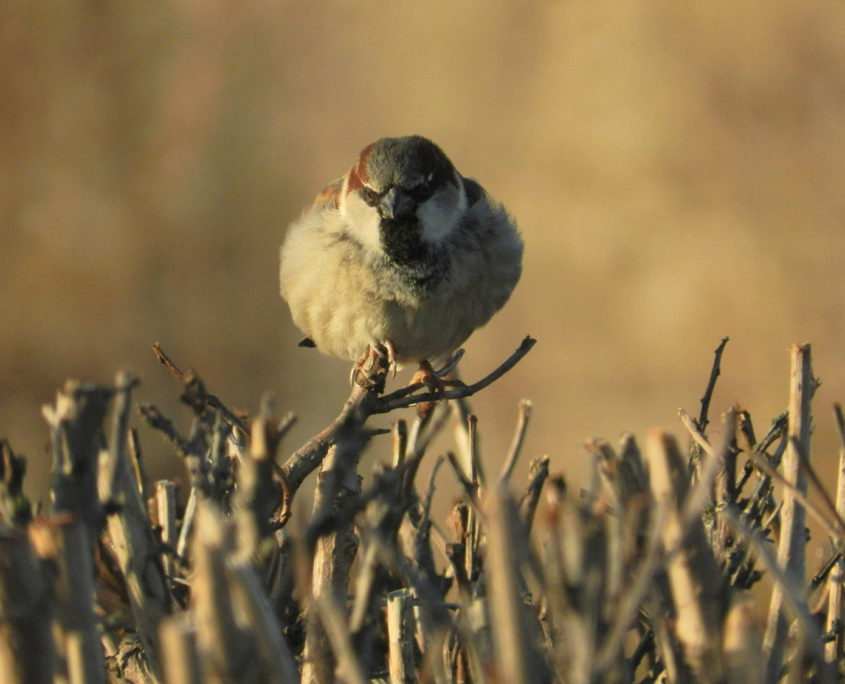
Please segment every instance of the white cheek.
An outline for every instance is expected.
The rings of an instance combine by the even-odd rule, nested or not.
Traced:
[[[451,185],[445,190],[437,193],[428,201],[423,203],[419,208],[417,214],[423,229],[423,237],[432,242],[437,242],[441,240],[451,232],[465,212],[467,204],[465,194],[462,189]]]
[[[345,223],[348,231],[365,246],[375,250],[381,250],[379,224],[380,226],[380,217],[375,208],[371,207],[354,195],[348,195],[339,207],[341,215],[345,218]]]

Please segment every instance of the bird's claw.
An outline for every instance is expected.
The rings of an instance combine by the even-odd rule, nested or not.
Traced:
[[[395,378],[397,371],[396,352],[394,344],[391,340],[388,339],[383,342],[383,346],[386,352],[386,356],[388,363],[388,370],[391,374],[391,377]]]

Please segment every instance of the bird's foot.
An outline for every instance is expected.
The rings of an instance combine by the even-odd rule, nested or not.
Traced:
[[[410,385],[422,384],[428,392],[435,397],[433,401],[424,401],[417,404],[417,414],[420,419],[425,419],[431,415],[437,402],[441,399],[445,391],[447,382],[443,380],[439,373],[434,370],[429,361],[425,360],[420,362],[418,369],[412,377]]]
[[[411,378],[410,385],[422,384],[428,391],[434,394],[441,395],[445,390],[445,384],[434,370],[429,361],[425,360],[420,362],[417,370]]]
[[[396,352],[392,341],[387,340],[382,344],[370,345],[364,353],[354,364],[350,373],[350,384],[356,384],[368,390],[373,389],[380,393],[383,389],[387,373],[391,372],[395,377],[396,371]]]

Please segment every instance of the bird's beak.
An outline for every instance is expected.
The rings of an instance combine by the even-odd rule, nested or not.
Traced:
[[[400,189],[393,187],[385,194],[380,203],[380,212],[383,218],[389,219],[400,220],[412,216],[416,210],[416,203],[413,198]]]

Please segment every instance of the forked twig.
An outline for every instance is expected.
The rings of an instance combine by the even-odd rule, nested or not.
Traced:
[[[487,387],[516,365],[532,348],[537,341],[529,336],[522,341],[518,349],[502,364],[476,383],[441,392],[430,392],[422,394],[407,394],[421,388],[422,384],[406,387],[384,396],[379,396],[378,390],[382,383],[377,381],[366,387],[356,383],[341,412],[336,419],[290,456],[281,468],[287,489],[291,498],[306,476],[316,469],[341,430],[345,428],[360,428],[371,415],[386,413],[401,408],[412,406],[419,403],[468,397]],[[386,374],[385,360],[375,356],[369,361],[372,365],[368,373],[372,375]]]
[[[159,362],[183,385],[184,391],[182,398],[198,415],[209,409],[219,412],[224,416],[226,420],[244,436],[249,435],[249,424],[231,410],[215,395],[209,393],[204,382],[193,370],[182,371],[161,348],[160,343],[154,342],[152,348]]]

